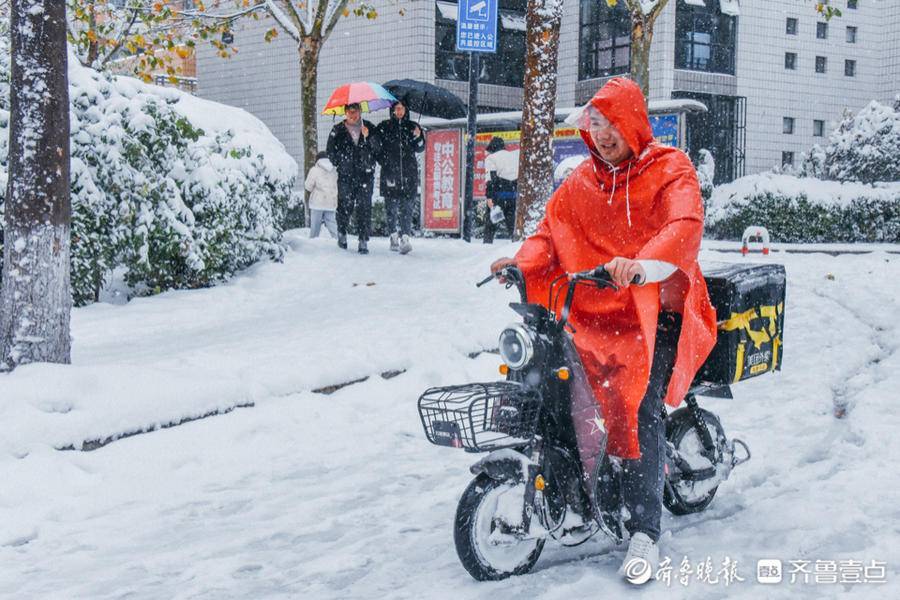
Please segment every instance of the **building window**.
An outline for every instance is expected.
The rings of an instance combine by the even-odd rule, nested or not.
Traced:
[[[794,124],[795,120],[791,117],[783,117],[783,134],[794,134]]]
[[[817,39],[827,39],[828,35],[828,24],[824,22],[817,22],[816,35]]]
[[[856,60],[845,60],[845,68],[844,70],[845,76],[851,77],[855,77],[856,65]]]
[[[525,33],[525,0],[500,0],[499,5],[497,32],[497,53],[481,53],[479,81],[483,83],[522,88],[524,79]],[[462,81],[468,81],[469,61],[468,53],[456,51],[456,35],[457,3],[443,2],[436,2],[435,33],[435,73],[437,78]]]
[[[786,28],[785,33],[788,35],[797,35],[798,25],[798,19],[789,17],[786,20]]]
[[[630,66],[631,19],[625,2],[620,2],[614,7],[609,7],[606,2],[595,0],[580,0],[579,75],[579,80],[629,73]]]
[[[686,114],[685,141],[686,150],[692,159],[698,161],[703,149],[710,151],[715,158],[714,184],[729,182],[744,175],[745,168],[747,116],[746,112],[746,98],[731,96],[682,91],[672,91],[672,99],[685,98],[699,100],[707,107],[709,111]]]
[[[846,26],[846,43],[856,43],[857,39],[857,27],[853,26]]]
[[[813,120],[813,136],[818,137],[822,137],[824,134],[824,120]]]
[[[782,151],[782,166],[784,167],[793,166],[794,162],[794,152],[790,151]]]
[[[826,73],[826,57],[820,56],[816,56],[815,63],[815,73]]]
[[[857,9],[857,0],[847,0],[847,8],[850,9]]]
[[[792,52],[785,52],[785,59],[784,63],[785,69],[791,70],[795,70],[796,66],[797,54]]]
[[[676,15],[676,34],[675,67],[681,69],[731,74],[735,74],[735,52],[737,17],[722,13],[719,2],[707,2],[703,5],[689,4],[683,0],[678,0]]]

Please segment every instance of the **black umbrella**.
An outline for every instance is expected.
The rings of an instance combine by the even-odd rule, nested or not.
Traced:
[[[453,93],[445,89],[426,82],[408,79],[401,79],[388,82],[382,85],[397,98],[403,100],[409,110],[424,115],[449,119],[466,117],[467,112],[465,104]]]

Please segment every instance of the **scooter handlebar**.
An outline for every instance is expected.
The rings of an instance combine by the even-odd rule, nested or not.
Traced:
[[[604,266],[600,265],[595,268],[584,271],[571,274],[569,278],[577,280],[586,280],[593,281],[599,284],[604,283],[613,284],[611,276]],[[640,275],[636,275],[631,281],[632,284],[638,285],[643,283],[643,279]]]

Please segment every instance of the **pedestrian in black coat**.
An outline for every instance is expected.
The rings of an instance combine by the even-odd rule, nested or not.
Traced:
[[[380,191],[385,200],[388,229],[390,233],[391,249],[406,255],[412,248],[409,239],[412,232],[412,212],[418,201],[419,167],[415,154],[425,151],[425,140],[421,128],[409,119],[409,115],[405,102],[401,100],[392,105],[390,118],[378,125],[377,132],[381,147],[377,158],[381,166]]]
[[[349,226],[351,214],[355,211],[359,242],[358,251],[362,254],[368,254],[367,244],[371,227],[372,198],[376,157],[380,149],[379,139],[373,124],[362,119],[359,104],[350,104],[345,107],[345,120],[335,125],[330,133],[327,144],[327,156],[337,169],[338,177],[338,204],[337,208],[338,244],[343,249],[347,248],[346,234]]]

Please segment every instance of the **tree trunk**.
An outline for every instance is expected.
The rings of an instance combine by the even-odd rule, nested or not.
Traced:
[[[655,16],[645,16],[639,8],[632,11],[631,52],[631,64],[630,71],[632,79],[640,86],[645,98],[649,100],[650,88],[649,60],[653,34],[653,23]]]
[[[323,40],[318,37],[310,36],[305,36],[298,45],[301,89],[301,110],[302,134],[304,163],[300,175],[302,181],[311,168],[315,165],[318,148],[317,121],[318,112],[317,107],[317,90],[318,62]],[[308,224],[309,212],[307,207],[306,212],[306,221]]]
[[[21,364],[42,361],[70,363],[70,314],[72,302],[70,285],[69,108],[68,96],[65,3],[54,1],[13,0],[11,7],[11,58],[9,172],[5,206],[3,274],[0,290],[0,370],[10,370]]]
[[[304,145],[304,174],[315,164],[318,144],[317,129],[317,93],[318,63],[321,46],[321,41],[313,37],[307,37],[298,45],[300,56],[301,104],[302,126],[302,137]]]
[[[524,95],[518,183],[519,196],[516,217],[515,233],[517,238],[530,234],[543,217],[545,207],[553,188],[552,136],[554,129],[557,77],[558,50],[562,9],[562,0],[528,0],[526,17],[526,45]]]

